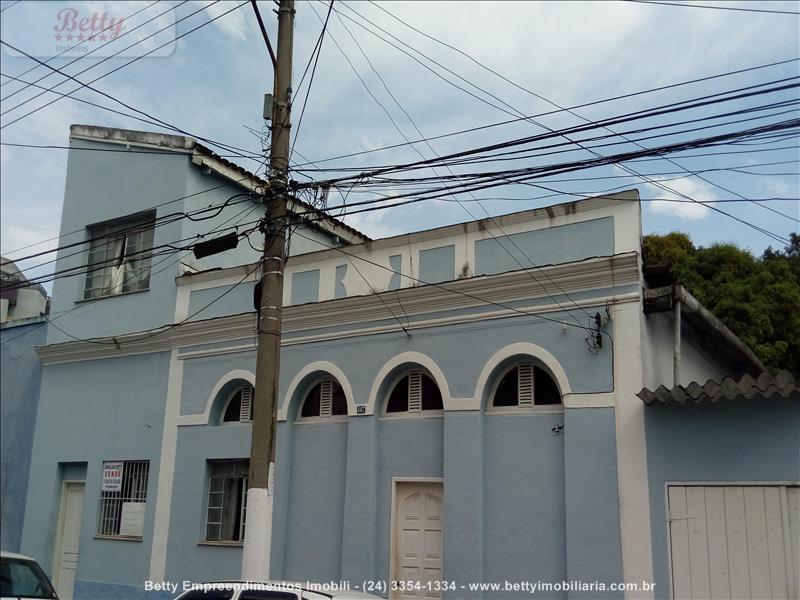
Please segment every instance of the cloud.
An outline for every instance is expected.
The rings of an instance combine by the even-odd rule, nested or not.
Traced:
[[[718,199],[711,186],[701,181],[689,178],[668,181],[664,178],[651,178],[655,181],[663,182],[663,185],[679,193],[669,192],[651,183],[644,186],[648,194],[655,198],[663,198],[665,201],[655,201],[649,202],[649,208],[651,212],[675,217],[687,220],[696,220],[703,219],[709,216],[711,211],[708,207],[699,203]]]
[[[246,6],[228,13],[221,17],[219,17],[235,6],[229,2],[219,2],[213,3],[209,0],[203,2],[206,6],[205,13],[208,13],[209,18],[216,18],[213,25],[226,36],[234,40],[243,42],[248,40],[252,30],[248,18],[251,15],[245,11]]]

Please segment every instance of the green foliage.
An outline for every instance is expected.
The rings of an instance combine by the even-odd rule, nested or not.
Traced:
[[[693,295],[751,348],[770,370],[786,369],[796,375],[800,375],[800,236],[790,233],[790,244],[785,249],[776,251],[770,247],[758,258],[732,244],[716,244],[707,248],[694,246],[686,234],[674,232],[664,235],[645,236],[643,243],[643,261],[650,266],[669,266],[677,282],[685,286]]]

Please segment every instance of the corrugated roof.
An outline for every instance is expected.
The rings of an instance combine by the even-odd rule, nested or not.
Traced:
[[[726,377],[719,382],[710,379],[703,385],[693,382],[687,386],[676,386],[670,389],[660,385],[654,392],[644,387],[637,395],[647,406],[681,405],[698,404],[705,402],[716,403],[735,400],[768,399],[778,398],[800,400],[800,386],[792,374],[787,371],[782,371],[775,377],[768,373],[762,373],[757,379],[747,374],[737,381],[730,377]]]

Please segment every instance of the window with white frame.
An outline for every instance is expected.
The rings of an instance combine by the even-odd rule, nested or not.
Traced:
[[[141,539],[143,535],[149,473],[149,460],[129,460],[127,461],[104,461],[98,514],[97,531],[98,536]]]
[[[90,245],[84,291],[84,299],[91,299],[148,289],[155,220],[155,211],[88,227]]]
[[[386,414],[409,413],[420,413],[426,411],[443,411],[443,405],[441,393],[435,381],[428,375],[420,371],[412,371],[397,380],[390,391],[386,406]]]
[[[334,416],[342,416],[347,415],[347,401],[343,390],[340,384],[334,379],[325,379],[314,385],[305,396],[300,412],[299,419],[324,418],[328,418]]]
[[[254,394],[254,388],[248,384],[244,384],[234,391],[228,400],[223,413],[222,423],[243,422],[250,422],[252,419],[252,414]]]
[[[495,388],[492,400],[491,407],[528,407],[550,405],[560,405],[562,401],[558,386],[550,374],[542,368],[532,363],[525,362],[515,365],[504,372]]]
[[[248,474],[249,464],[248,460],[220,460],[218,461],[209,461],[210,468],[209,489],[206,519],[205,540],[211,542],[242,542],[244,538],[246,514],[246,497],[248,482]]]

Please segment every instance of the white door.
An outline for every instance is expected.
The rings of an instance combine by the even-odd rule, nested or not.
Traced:
[[[404,599],[415,598],[441,598],[441,591],[437,588],[436,583],[442,581],[443,559],[442,533],[443,483],[401,482],[396,486],[394,535],[395,545],[392,569],[393,579],[399,583],[391,598]]]
[[[668,516],[670,540],[673,597],[681,600],[689,598],[752,599],[800,598],[800,487],[794,486],[698,486],[668,486]]]
[[[54,570],[54,583],[58,595],[61,600],[72,600],[74,583],[78,564],[79,549],[85,482],[66,482],[64,486],[60,519],[60,546],[57,550],[56,563]]]

